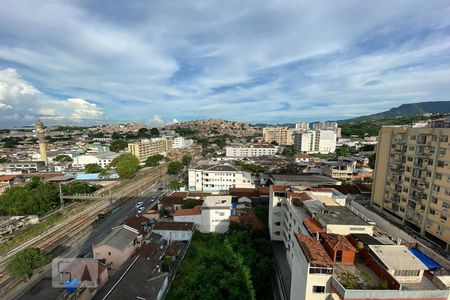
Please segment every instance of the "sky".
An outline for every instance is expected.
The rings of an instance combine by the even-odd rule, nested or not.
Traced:
[[[375,1],[346,0],[324,1],[279,0],[197,1],[103,1],[87,0],[45,1],[1,0],[0,5],[0,127],[30,124],[39,118],[47,124],[87,124],[129,122],[160,124],[166,122],[215,118],[256,123],[278,123],[321,120],[336,120],[380,112],[405,103],[450,100],[450,1],[379,0]]]

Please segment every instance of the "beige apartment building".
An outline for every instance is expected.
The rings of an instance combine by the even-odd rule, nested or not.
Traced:
[[[377,154],[373,189],[371,202],[373,207],[389,219],[410,228],[438,245],[443,249],[450,250],[450,147],[449,139],[450,133],[450,124],[448,119],[441,122],[429,122],[424,126],[423,124],[412,126],[383,126],[379,133]]]
[[[293,136],[294,130],[286,127],[265,127],[267,128],[263,128],[263,133],[264,141],[268,143],[276,142],[280,145],[293,145]]]
[[[155,139],[151,140],[144,140],[139,143],[132,143],[128,144],[128,151],[134,155],[138,158],[140,162],[145,162],[147,158],[153,155],[165,153],[172,149],[172,141],[168,139]]]

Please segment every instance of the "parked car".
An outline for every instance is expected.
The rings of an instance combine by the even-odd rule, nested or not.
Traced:
[[[140,207],[138,210],[138,214],[141,214],[145,209],[145,207]]]
[[[141,202],[137,202],[136,204],[136,208],[138,208],[142,206],[143,204],[142,200]]]

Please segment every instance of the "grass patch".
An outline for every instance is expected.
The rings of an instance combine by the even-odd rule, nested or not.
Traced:
[[[53,226],[57,223],[65,219],[68,215],[62,215],[58,213],[51,216],[39,223],[30,228],[19,233],[11,239],[0,244],[0,255],[4,255],[6,253],[10,250],[22,243],[32,238],[41,234]]]

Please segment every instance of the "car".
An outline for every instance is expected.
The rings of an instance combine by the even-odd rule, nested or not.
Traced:
[[[151,202],[155,202],[156,201],[156,197],[152,197],[150,200]]]
[[[136,208],[138,208],[142,206],[143,204],[142,200],[141,202],[137,202],[136,204]]]
[[[138,210],[138,214],[141,214],[145,209],[145,207],[140,207]]]

